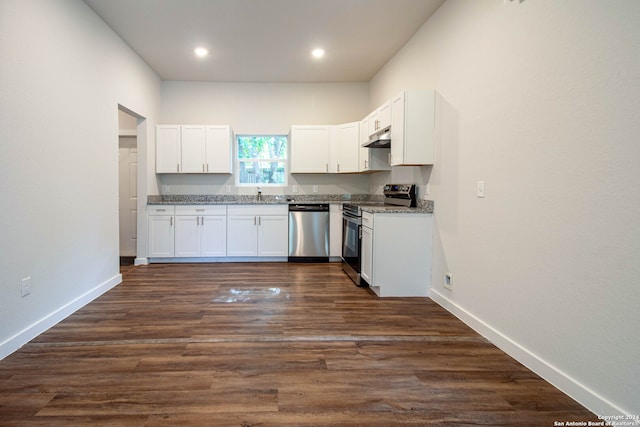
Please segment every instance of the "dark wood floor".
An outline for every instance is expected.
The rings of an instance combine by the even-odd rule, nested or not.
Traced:
[[[596,421],[596,416],[503,353],[428,298],[378,299],[365,289],[354,287],[337,264],[238,263],[228,264],[155,265],[123,268],[124,282],[0,362],[0,426],[366,426],[425,425],[552,426],[555,421]]]

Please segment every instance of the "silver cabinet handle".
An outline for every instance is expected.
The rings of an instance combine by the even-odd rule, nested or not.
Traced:
[[[209,172],[209,165],[207,162],[206,168],[206,172]]]
[[[364,163],[365,161],[364,168],[365,170],[368,169],[368,160],[365,159]]]
[[[177,165],[177,172],[180,172],[180,166],[178,162]]]
[[[257,217],[254,216],[254,226],[257,225]]]
[[[173,217],[170,217],[170,226],[173,226]]]
[[[202,164],[202,170],[204,174],[205,171],[205,164]]]
[[[260,227],[261,223],[261,218],[259,215],[258,220],[258,224]]]
[[[337,164],[337,172],[340,172],[340,166],[341,165]]]
[[[326,165],[326,172],[328,172],[328,162]]]

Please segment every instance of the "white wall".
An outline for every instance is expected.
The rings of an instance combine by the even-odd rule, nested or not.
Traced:
[[[1,0],[0,5],[0,149],[0,195],[2,199],[0,253],[0,359],[42,331],[120,281],[118,252],[118,103],[147,118],[150,132],[143,126],[139,148],[145,151],[154,137],[154,128],[160,103],[160,82],[154,73],[80,0],[41,1]],[[32,281],[32,294],[22,299],[20,292],[20,280],[29,276]],[[147,191],[149,171],[142,165],[141,194]],[[154,177],[149,190],[156,191]]]
[[[636,329],[640,322],[640,228],[637,223],[640,216],[640,172],[640,119],[640,2],[634,0],[586,1],[527,0],[523,2],[448,0],[371,82],[371,108],[406,87],[435,88],[442,97],[438,112],[439,139],[435,167],[410,172],[430,182],[435,202],[435,253],[433,297],[529,366],[597,413],[640,413],[640,338]],[[486,199],[476,198],[475,190],[477,180],[486,181]],[[443,288],[443,272],[453,274],[453,292]]]
[[[292,124],[339,124],[362,120],[368,113],[368,83],[316,84],[222,83],[164,81],[162,85],[162,99],[161,122],[165,124],[230,124],[236,134],[288,134]],[[262,187],[264,194],[292,193],[292,185],[297,185],[299,194],[312,194],[313,185],[318,186],[318,194],[367,193],[370,179],[366,175],[326,174],[289,174],[288,187]],[[235,177],[227,175],[162,175],[158,177],[160,193],[165,194],[226,194],[226,185],[232,186],[232,194],[256,193],[256,188],[234,188]]]

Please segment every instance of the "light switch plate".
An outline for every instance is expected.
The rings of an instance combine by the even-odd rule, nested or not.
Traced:
[[[485,182],[483,181],[477,181],[477,193],[476,193],[478,198],[484,198],[486,193],[485,192]]]

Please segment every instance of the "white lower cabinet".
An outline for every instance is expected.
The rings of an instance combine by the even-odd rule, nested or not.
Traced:
[[[260,206],[244,205],[229,205],[227,211],[227,256],[234,257],[286,257],[288,253],[288,205],[264,205]]]
[[[149,206],[148,211],[149,239],[149,257],[154,258],[165,258],[174,256],[174,206]]]
[[[226,206],[175,206],[175,257],[226,257]]]
[[[365,226],[365,224],[362,224],[361,231],[361,278],[367,281],[367,283],[373,283],[372,278],[373,267],[372,263],[373,257],[373,230],[369,226]]]
[[[330,245],[329,248],[329,254],[330,258],[340,258],[342,255],[342,211],[341,204],[333,203],[330,206],[330,223],[329,227],[330,231],[329,241]]]
[[[260,215],[258,218],[258,239],[257,256],[264,257],[273,257],[288,256],[288,212],[284,215]]]
[[[361,260],[361,276],[367,281],[371,290],[380,297],[396,297],[427,296],[431,283],[432,231],[433,214],[417,214],[371,213],[363,212],[362,223]]]

